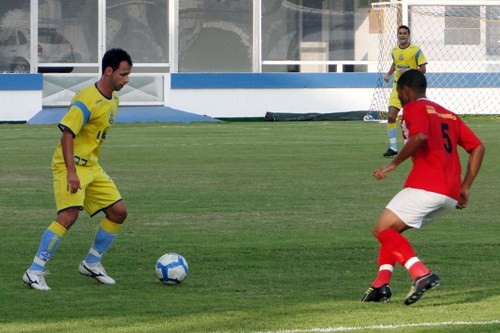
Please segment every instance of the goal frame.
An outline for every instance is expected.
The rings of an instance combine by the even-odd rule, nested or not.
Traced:
[[[384,2],[372,3],[372,7],[392,5],[399,4],[402,6],[402,20],[403,24],[407,25],[409,21],[409,7],[413,5],[414,6],[479,6],[483,5],[492,6],[500,6],[500,1],[495,0],[491,1],[479,0],[440,0],[399,0],[395,1],[388,1]]]
[[[386,7],[399,8],[399,24],[410,26],[411,6],[422,7],[432,7],[455,6],[459,7],[474,6],[500,7],[500,1],[496,0],[406,0],[392,0],[388,1],[382,1],[371,4],[372,10],[382,9]],[[384,108],[381,107],[380,102],[386,95],[388,103],[388,95],[392,87],[391,85],[385,85],[383,81],[383,71],[387,70],[380,65],[386,62],[385,55],[379,53],[379,62],[378,67],[379,73],[369,114],[367,116],[369,120],[374,119],[385,119],[387,112],[387,106]],[[493,87],[486,87],[490,95],[500,95],[500,84],[493,84]],[[441,74],[439,73],[429,73],[435,88],[448,89],[444,84],[436,86],[436,80],[434,80],[437,76],[432,74]],[[383,38],[381,34],[387,34],[382,31],[389,27],[384,27],[385,22],[378,21],[378,24],[382,24],[378,29],[384,29],[379,31],[379,38]],[[498,110],[493,110],[493,114],[500,114],[500,109]],[[493,71],[493,75],[500,77],[500,73]],[[476,74],[483,74],[481,73],[467,73],[470,77]],[[495,60],[493,66],[499,66]],[[474,111],[470,114],[481,114]],[[379,39],[379,49],[381,44]],[[449,87],[453,90],[455,88]],[[500,106],[500,99],[498,102]]]

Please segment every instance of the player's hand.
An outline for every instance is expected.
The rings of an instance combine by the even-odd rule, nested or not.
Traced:
[[[379,168],[375,170],[374,169],[373,176],[374,176],[376,180],[381,180],[386,178],[385,175],[384,171],[383,173],[383,168]]]
[[[457,202],[456,207],[458,209],[462,209],[466,208],[468,203],[469,191],[468,189],[464,189],[462,188],[460,195],[459,201]]]
[[[80,185],[80,181],[79,178],[76,173],[68,173],[67,178],[67,188],[68,192],[72,193],[72,194],[77,192],[79,188],[80,189],[81,189]]]
[[[384,79],[385,82],[388,83],[390,79],[390,76],[387,74],[385,74]]]
[[[383,167],[375,169],[373,173],[373,177],[374,176],[376,180],[382,180],[386,178],[386,173],[392,171],[397,167],[391,163]]]

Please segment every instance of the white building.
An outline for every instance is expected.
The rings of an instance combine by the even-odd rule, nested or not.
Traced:
[[[0,2],[0,71],[43,73],[43,92],[40,107],[67,106],[76,91],[99,77],[99,62],[106,49],[119,46],[130,53],[134,62],[133,75],[129,85],[121,93],[122,105],[141,106],[165,106],[188,112],[220,118],[264,117],[266,112],[319,113],[373,110],[373,100],[379,72],[384,70],[390,49],[380,51],[379,27],[389,35],[385,48],[395,44],[397,24],[406,23],[412,27],[413,38],[431,43],[421,45],[429,61],[430,72],[446,72],[449,60],[455,61],[455,70],[472,73],[490,71],[494,97],[498,94],[500,44],[499,17],[500,1],[428,1],[434,5],[438,2],[443,6],[432,6],[422,15],[412,10],[412,4],[426,1],[403,1],[397,12],[392,26],[388,26],[390,11],[383,9],[384,22],[378,22],[372,4],[379,1],[361,0],[53,0],[18,0]],[[13,114],[8,107],[0,111],[0,120],[27,120],[38,106],[31,105],[28,113]],[[446,18],[446,11],[462,3],[468,6],[465,11],[470,17]],[[459,58],[469,50],[469,45],[482,50],[479,56],[473,55],[475,61]],[[448,56],[450,50],[457,56],[452,59],[442,58],[442,51]],[[0,92],[2,104],[10,101],[5,95]],[[9,88],[3,85],[0,77],[0,90]],[[430,28],[432,32],[424,31],[423,27]],[[491,6],[478,6],[484,2]]]

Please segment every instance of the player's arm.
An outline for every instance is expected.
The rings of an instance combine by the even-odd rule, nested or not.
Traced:
[[[426,141],[429,135],[421,132],[413,135],[409,137],[403,148],[397,156],[388,164],[382,167],[375,170],[373,174],[377,180],[381,180],[386,178],[385,174],[394,170],[398,167],[397,166],[413,155]]]
[[[427,73],[426,72],[426,63],[419,65],[418,70],[423,74]]]
[[[67,171],[67,190],[72,193],[76,193],[80,187],[80,181],[76,171],[74,160],[74,148],[73,144],[74,134],[67,128],[63,127],[61,139],[62,151]]]
[[[461,209],[466,208],[468,203],[469,193],[471,187],[473,182],[477,175],[481,167],[485,151],[484,144],[481,144],[472,149],[469,154],[469,158],[466,172],[462,182],[460,198],[455,208]]]
[[[395,71],[396,70],[395,63],[393,62],[388,72],[385,74],[384,79],[385,82],[389,82],[391,76]]]

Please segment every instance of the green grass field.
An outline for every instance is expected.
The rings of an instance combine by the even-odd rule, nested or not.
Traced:
[[[397,267],[392,281],[393,297],[389,304],[363,303],[359,301],[376,274],[378,243],[370,232],[385,204],[402,186],[410,165],[410,160],[379,183],[372,178],[372,171],[388,161],[380,156],[387,147],[385,125],[361,122],[336,122],[148,124],[116,124],[110,133],[102,152],[101,164],[117,183],[129,210],[129,217],[103,262],[109,274],[118,281],[115,286],[106,286],[78,274],[78,264],[87,253],[102,215],[91,218],[85,213],[65,237],[47,268],[51,273],[46,280],[52,291],[39,293],[24,286],[20,279],[33,258],[42,233],[55,216],[50,165],[52,154],[60,135],[56,126],[0,125],[0,222],[1,244],[0,277],[0,332],[277,332],[285,333],[320,332],[500,332],[500,226],[499,222],[500,120],[476,118],[466,120],[485,142],[487,150],[482,172],[474,185],[469,209],[456,211],[420,230],[406,233],[419,257],[442,278],[442,284],[413,306],[406,306],[402,303],[412,281],[404,269]],[[190,263],[190,276],[179,286],[162,285],[155,277],[154,263],[165,252],[180,252]]]

